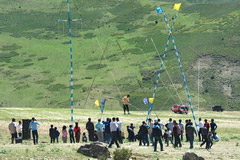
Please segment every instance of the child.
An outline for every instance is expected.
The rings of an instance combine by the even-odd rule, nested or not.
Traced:
[[[67,131],[66,126],[63,126],[62,133],[62,137],[63,143],[67,143]]]
[[[60,133],[57,129],[57,127],[55,127],[54,130],[54,137],[57,143],[59,143],[58,139],[60,134]]]
[[[70,143],[75,143],[74,136],[74,132],[71,124],[69,127],[69,132],[68,130],[70,138]]]
[[[83,142],[87,143],[87,139],[86,134],[84,131],[82,138],[82,142]]]
[[[49,142],[54,143],[55,143],[54,132],[54,130],[53,125],[51,125],[49,130],[49,134],[51,141]]]

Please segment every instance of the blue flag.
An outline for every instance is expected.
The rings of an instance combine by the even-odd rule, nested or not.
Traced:
[[[102,104],[104,107],[106,99],[102,99],[104,100],[101,100],[100,104],[101,102],[101,106]]]
[[[163,13],[163,11],[161,7],[157,7],[159,8],[156,8],[157,13]]]
[[[143,100],[144,104],[148,104],[149,102],[148,103],[148,98],[144,98]]]

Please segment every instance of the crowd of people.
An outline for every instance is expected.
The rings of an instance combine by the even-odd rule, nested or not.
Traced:
[[[129,142],[134,142],[139,141],[139,146],[153,146],[155,152],[157,150],[158,142],[160,145],[160,150],[163,151],[164,145],[165,142],[167,148],[171,143],[174,148],[181,147],[184,139],[190,144],[190,149],[194,148],[194,138],[197,137],[199,142],[203,142],[199,145],[202,147],[206,143],[206,149],[210,149],[213,144],[212,141],[214,139],[219,140],[216,132],[217,126],[213,118],[209,124],[206,118],[203,122],[199,117],[198,130],[197,132],[190,118],[185,121],[185,126],[180,118],[177,123],[177,121],[170,118],[166,124],[162,123],[160,119],[152,120],[150,117],[147,121],[143,121],[139,128],[137,132],[135,132],[136,128],[132,122],[126,128],[127,132],[126,137],[122,128],[122,123],[118,117],[114,117],[112,118],[108,118],[104,121],[98,120],[95,125],[89,117],[85,127],[88,133],[82,131],[77,121],[74,126],[70,125],[68,129],[65,125],[62,128],[61,134],[58,130],[54,125],[50,125],[49,134],[50,139],[50,143],[58,143],[60,134],[63,143],[67,143],[68,139],[70,143],[80,143],[80,140],[85,143],[89,141],[91,142],[96,141],[107,143],[110,149],[114,143],[116,147],[120,148],[120,144],[123,144],[123,139],[125,139]],[[15,139],[22,136],[22,124],[20,120],[18,126],[14,117],[9,125],[9,130],[11,134],[12,140],[13,144]],[[40,123],[33,117],[29,125],[29,129],[32,131],[33,143],[38,145],[38,126]]]

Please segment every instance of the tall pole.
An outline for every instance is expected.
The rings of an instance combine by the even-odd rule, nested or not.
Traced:
[[[68,27],[69,33],[70,43],[69,41],[70,45],[70,95],[71,103],[70,101],[71,109],[71,122],[73,125],[74,119],[74,96],[73,81],[73,68],[72,53],[72,37],[71,26],[70,11],[70,7],[69,0],[67,0],[68,12]]]
[[[200,59],[198,62],[198,119],[199,117],[199,85],[200,73],[199,74],[200,70]]]
[[[70,101],[71,113],[70,111],[71,115],[71,118],[70,119],[72,125],[74,122],[74,96],[73,79],[73,61],[72,57],[73,59],[72,52],[72,33],[71,28],[72,30],[71,23],[73,21],[81,21],[81,19],[71,19],[70,14],[70,4],[69,0],[66,0],[67,5],[68,9],[68,19],[66,20],[58,20],[58,22],[62,21],[64,22],[68,22],[68,27],[70,42],[69,40],[70,48]]]

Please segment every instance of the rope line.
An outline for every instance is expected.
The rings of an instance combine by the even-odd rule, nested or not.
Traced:
[[[96,78],[98,72],[97,72],[94,77],[88,92],[87,96],[85,100],[84,106],[85,106],[87,102],[92,88]],[[103,52],[98,66],[99,66],[98,69],[100,66],[101,65],[103,58],[104,60],[104,55],[107,49],[109,42],[110,41],[108,41]]]
[[[176,92],[179,99],[182,105],[183,103],[183,102],[179,95],[179,94],[172,80],[168,71],[166,67],[166,65],[164,65],[164,67],[166,70],[166,72],[170,81],[174,88],[175,92]],[[162,60],[160,54],[152,38],[151,39],[151,40],[159,57],[162,62]],[[165,46],[168,46],[168,42],[167,45]]]
[[[106,55],[103,55],[105,62],[106,63],[109,70],[112,78],[114,82],[121,97],[122,97],[122,94],[117,84],[113,74],[111,70],[110,69],[109,65],[105,56]],[[100,48],[102,53],[103,53],[103,50],[101,46],[100,45],[98,38],[96,38],[98,44]]]

